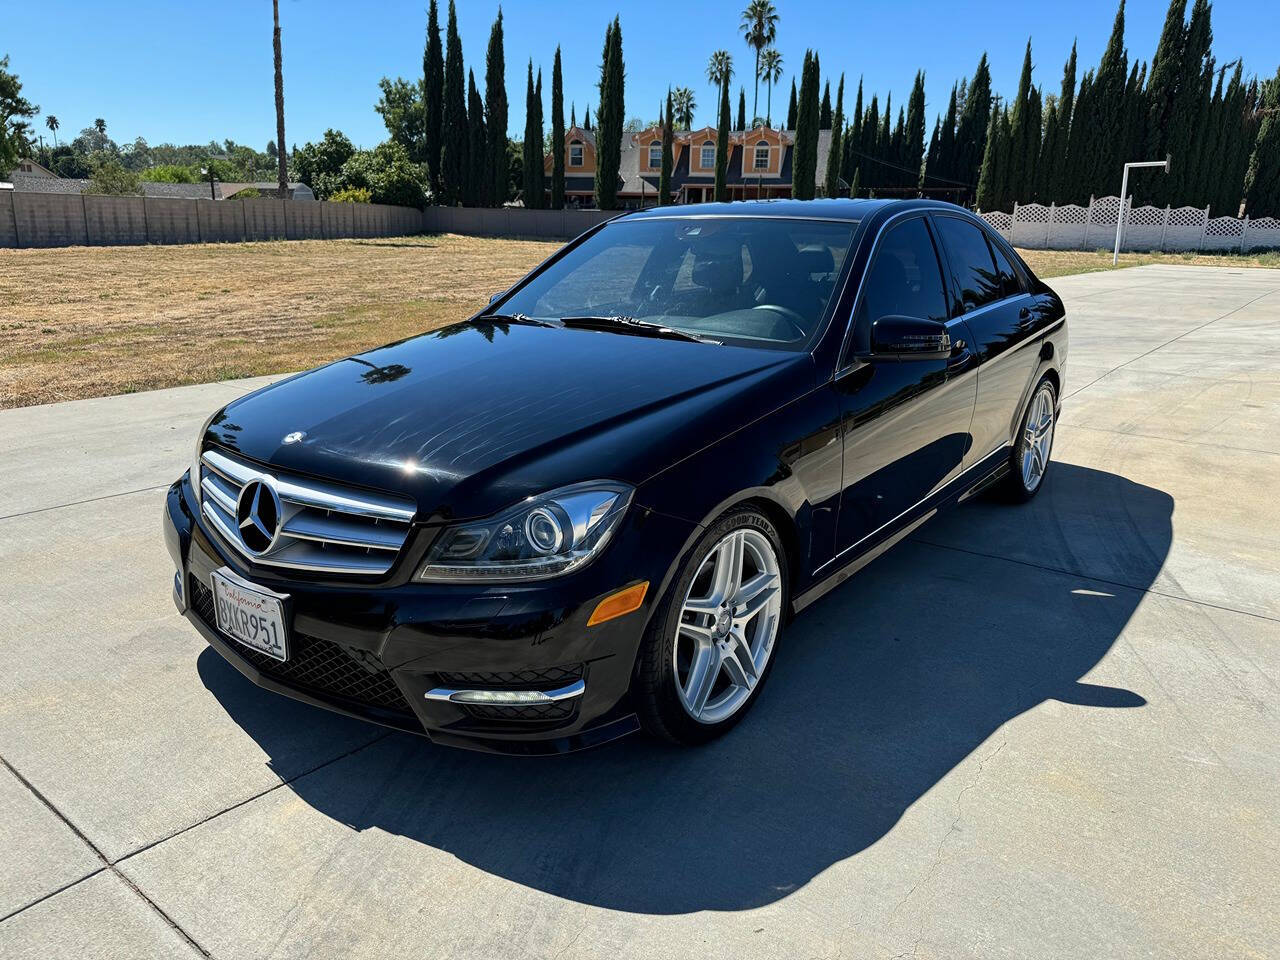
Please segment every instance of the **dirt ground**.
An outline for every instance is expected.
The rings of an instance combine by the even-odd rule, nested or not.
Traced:
[[[0,250],[0,409],[296,370],[465,318],[556,249],[556,242],[438,235],[421,237],[173,246]],[[1043,277],[1110,268],[1110,254],[1023,250],[1030,265]],[[1120,265],[1165,262],[1279,266],[1280,256],[1230,257],[1126,254]]]

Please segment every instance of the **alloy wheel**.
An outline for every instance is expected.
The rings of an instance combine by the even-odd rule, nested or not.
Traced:
[[[775,643],[781,619],[782,587],[779,562],[773,545],[764,534],[748,527],[731,531],[710,549],[699,565],[681,609],[680,622],[674,640],[673,661],[677,691],[683,708],[696,721],[708,724],[720,723],[741,709],[764,674]]]
[[[1032,401],[1025,426],[1021,470],[1023,487],[1030,493],[1037,489],[1047,469],[1052,443],[1054,428],[1054,389],[1046,382],[1040,387]]]

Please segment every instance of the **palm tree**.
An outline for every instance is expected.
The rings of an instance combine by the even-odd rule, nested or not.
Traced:
[[[697,106],[694,93],[690,87],[676,87],[672,93],[673,117],[676,129],[687,130],[691,128],[693,116]]]
[[[715,86],[718,98],[721,84],[727,84],[733,75],[732,56],[724,49],[713,52],[709,59],[706,74],[709,83]]]
[[[755,90],[753,102],[753,118],[758,112],[758,87],[761,74],[761,55],[764,50],[772,45],[776,38],[779,15],[773,3],[768,0],[751,0],[742,14],[741,26],[746,43],[754,49],[756,58],[755,81]]]
[[[760,77],[766,81],[767,87],[767,108],[766,125],[771,126],[771,98],[772,86],[781,79],[783,72],[783,57],[777,49],[771,47],[760,53]]]
[[[281,37],[278,8],[278,0],[273,0],[273,8],[274,28],[273,32],[275,100],[277,135],[277,142],[280,146],[277,152],[278,166],[278,182],[279,196],[282,200],[288,197],[288,182],[286,152],[283,148],[285,141]]]
[[[98,118],[93,121],[93,126],[97,132],[105,137],[107,124],[104,118]]]
[[[55,149],[57,149],[58,144],[56,132],[60,125],[60,123],[56,115],[49,115],[46,120],[46,127],[52,132],[55,142]]]

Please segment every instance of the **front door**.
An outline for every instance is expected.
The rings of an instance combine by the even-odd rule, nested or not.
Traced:
[[[924,214],[893,221],[879,238],[859,294],[851,336],[835,385],[841,405],[844,467],[842,501],[838,520],[837,555],[876,543],[878,532],[890,533],[900,518],[955,476],[970,445],[970,430],[976,395],[976,376],[964,320],[950,320],[941,266],[930,226]],[[954,349],[951,359],[878,359],[870,353],[870,327],[876,319],[894,315],[946,321]]]

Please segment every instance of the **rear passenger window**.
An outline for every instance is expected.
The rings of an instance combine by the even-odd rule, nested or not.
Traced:
[[[1000,281],[1002,298],[1016,296],[1024,292],[1017,272],[999,244],[993,241],[988,236],[988,242],[995,259],[996,268]]]
[[[867,275],[856,329],[865,337],[872,323],[884,316],[897,315],[944,321],[948,318],[941,273],[933,241],[923,218],[915,217],[891,228],[880,241],[870,271]]]
[[[977,227],[963,220],[949,216],[938,216],[936,220],[962,299],[964,312],[970,312],[1004,297],[1002,280],[983,232]]]

